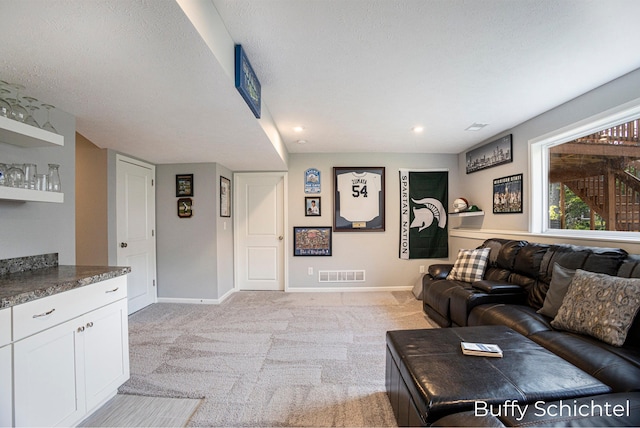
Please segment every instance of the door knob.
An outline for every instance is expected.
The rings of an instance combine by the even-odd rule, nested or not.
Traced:
[[[283,240],[283,236],[279,236],[278,240],[279,239],[281,242]]]
[[[120,244],[121,248],[125,248],[129,245],[127,243],[123,242]]]

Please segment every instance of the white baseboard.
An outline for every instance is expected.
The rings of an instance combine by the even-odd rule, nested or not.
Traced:
[[[387,286],[383,287],[288,287],[284,292],[355,292],[406,291],[410,291],[414,288],[411,286]],[[234,293],[241,290],[232,289],[220,298],[216,299],[184,298],[175,298],[157,297],[157,303],[169,303],[192,304],[206,304],[215,305],[221,303]]]
[[[384,287],[289,287],[284,291],[289,292],[364,292],[397,291],[409,291],[414,288],[411,286],[386,286]]]
[[[158,303],[170,303],[193,304],[208,304],[215,305],[221,303],[234,293],[235,293],[236,289],[232,289],[219,298],[217,299],[210,299],[188,298],[170,298],[158,297],[157,300]]]

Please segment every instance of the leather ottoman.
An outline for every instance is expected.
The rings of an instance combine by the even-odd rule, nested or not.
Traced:
[[[480,403],[485,406],[503,404],[508,401],[523,404],[541,401],[551,401],[606,393],[611,392],[611,388],[523,336],[505,326],[480,326],[472,327],[423,330],[387,331],[386,390],[399,426],[427,426],[445,415],[472,410]],[[505,355],[501,358],[468,356],[462,354],[460,346],[461,341],[499,344]]]

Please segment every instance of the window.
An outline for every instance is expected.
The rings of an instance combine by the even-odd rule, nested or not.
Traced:
[[[531,232],[563,233],[583,233],[587,231],[640,232],[640,102],[636,102],[632,107],[620,108],[618,112],[591,119],[530,143],[532,198]]]
[[[628,231],[640,232],[640,145],[639,132],[640,118],[549,148],[549,170],[548,174],[549,192],[549,229]]]

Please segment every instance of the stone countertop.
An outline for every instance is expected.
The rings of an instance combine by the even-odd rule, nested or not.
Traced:
[[[131,273],[131,267],[80,266],[64,266],[49,267],[22,272],[12,273],[0,276],[0,309],[6,308],[59,293]]]

